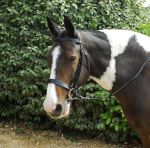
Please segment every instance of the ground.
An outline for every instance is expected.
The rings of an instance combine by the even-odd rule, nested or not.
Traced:
[[[63,134],[61,134],[61,133],[49,130],[49,131],[34,130],[21,127],[22,128],[18,127],[11,126],[7,124],[4,125],[0,124],[0,148],[131,148],[131,146],[123,145],[124,146],[119,146],[111,144],[106,144],[106,142],[103,142],[97,139],[88,139],[84,138],[80,139],[80,138],[75,140],[68,138],[64,138]]]

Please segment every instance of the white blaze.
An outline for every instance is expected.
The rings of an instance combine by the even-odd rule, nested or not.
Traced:
[[[49,85],[48,83],[46,98],[43,104],[44,108],[44,109],[46,112],[50,112],[55,109],[56,105],[58,101],[58,98],[56,92],[56,88],[55,84],[51,83]],[[57,60],[60,54],[60,47],[58,46],[56,47],[55,47],[52,53],[52,63],[51,70],[50,79],[55,79],[56,77],[56,70]]]

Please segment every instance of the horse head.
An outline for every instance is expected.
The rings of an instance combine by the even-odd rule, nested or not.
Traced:
[[[52,48],[48,54],[48,64],[51,70],[47,91],[46,98],[43,104],[44,105],[44,109],[51,117],[58,118],[64,117],[68,115],[70,111],[71,101],[69,101],[68,93],[74,88],[78,87],[87,81],[89,76],[88,69],[89,65],[87,60],[86,51],[83,49],[84,47],[81,40],[81,34],[75,28],[68,17],[64,15],[64,23],[65,29],[63,30],[60,29],[57,24],[56,24],[49,18],[47,18],[48,26],[51,33],[53,35],[54,41]]]

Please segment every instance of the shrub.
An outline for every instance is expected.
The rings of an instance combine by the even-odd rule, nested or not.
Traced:
[[[0,57],[1,61],[0,66],[0,118],[9,120],[14,119],[21,121],[40,123],[48,122],[48,124],[53,125],[54,121],[47,121],[44,114],[42,104],[45,98],[47,81],[49,74],[48,66],[44,58],[45,55],[52,43],[46,22],[46,18],[49,14],[58,24],[62,25],[63,19],[62,15],[67,14],[73,20],[76,27],[82,29],[91,29],[114,28],[122,28],[126,29],[131,28],[138,28],[138,24],[142,21],[143,17],[141,14],[142,9],[139,2],[138,4],[135,0],[114,0],[110,1],[84,0],[79,1],[77,0],[54,0],[50,1],[46,0],[19,0],[1,0],[0,3],[1,7],[0,14]],[[81,130],[101,132],[107,137],[109,137],[113,140],[125,140],[127,135],[131,133],[127,125],[126,120],[119,105],[114,98],[110,100],[107,98],[108,93],[94,83],[90,83],[87,85],[82,87],[80,91],[88,96],[92,97],[96,96],[101,98],[98,100],[93,100],[82,102],[75,101],[73,105],[73,110],[70,118],[56,122],[57,126],[61,126]]]
[[[144,34],[148,36],[150,36],[150,24],[143,24],[141,25],[140,26],[139,31]]]

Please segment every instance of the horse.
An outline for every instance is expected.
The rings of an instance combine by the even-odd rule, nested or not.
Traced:
[[[47,17],[48,27],[53,37],[54,41],[52,48],[48,54],[48,64],[51,70],[50,77],[48,83],[46,98],[43,103],[44,109],[47,113],[47,114],[53,118],[62,118],[68,116],[70,112],[71,100],[71,96],[75,94],[73,94],[73,90],[86,83],[90,78],[97,82],[100,86],[104,88],[110,92],[114,92],[121,88],[125,83],[129,82],[134,75],[136,75],[141,67],[150,56],[150,37],[144,35],[130,30],[113,29],[91,30],[77,30],[69,18],[70,17],[64,16],[64,30],[61,29],[51,18]],[[147,62],[137,78],[124,88],[116,93],[115,96],[119,102],[127,119],[128,123],[136,132],[140,138],[144,146],[145,147],[150,148],[150,63]]]

